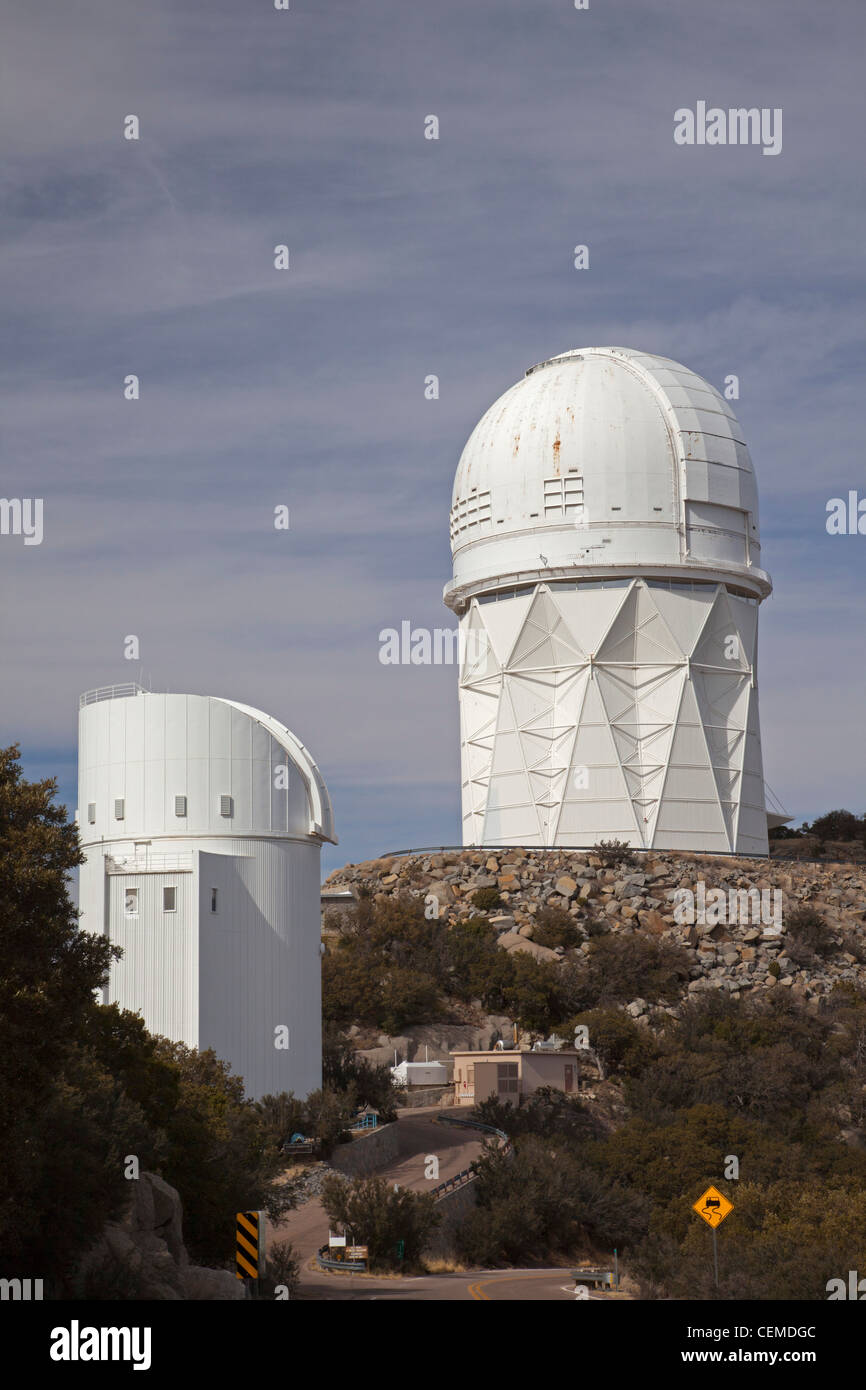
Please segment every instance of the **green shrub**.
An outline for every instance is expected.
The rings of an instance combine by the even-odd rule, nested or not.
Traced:
[[[602,1008],[587,1011],[574,1017],[570,1024],[571,1033],[578,1024],[588,1029],[588,1046],[598,1060],[604,1078],[611,1076],[636,1076],[654,1055],[655,1046],[652,1035],[618,1008]]]
[[[480,911],[487,912],[502,906],[502,897],[499,888],[494,886],[487,886],[476,890],[472,897],[473,906]]]
[[[646,1205],[641,1196],[607,1180],[603,1172],[587,1164],[564,1140],[530,1136],[517,1140],[513,1157],[491,1150],[479,1162],[479,1176],[476,1182],[476,1205],[460,1225],[457,1244],[463,1256],[475,1264],[487,1266],[563,1257],[575,1253],[588,1241],[610,1248],[638,1238],[646,1228]]]
[[[786,915],[785,924],[787,935],[786,955],[799,963],[818,957],[824,958],[833,954],[837,948],[832,932],[825,920],[813,909],[806,906]]]
[[[628,843],[615,839],[608,841],[600,841],[593,848],[593,853],[600,858],[605,868],[613,868],[632,865],[636,862],[634,853]]]
[[[296,1296],[299,1286],[300,1259],[292,1244],[288,1241],[281,1241],[267,1249],[264,1275],[259,1292],[264,1296],[273,1298],[278,1287],[285,1288],[290,1298]]]
[[[575,1095],[568,1095],[552,1087],[540,1087],[522,1101],[517,1109],[493,1096],[475,1106],[474,1113],[480,1121],[505,1132],[511,1137],[530,1135],[548,1138],[558,1137],[582,1143],[601,1134],[599,1123],[591,1110]]]
[[[550,949],[560,946],[571,950],[583,940],[583,932],[573,916],[569,912],[557,907],[547,907],[536,915],[532,939],[538,944]]]
[[[864,817],[859,817],[844,809],[839,809],[827,813],[815,820],[809,828],[811,833],[816,836],[823,844],[829,841],[851,842],[864,839]]]
[[[379,1176],[346,1180],[336,1175],[326,1177],[322,1190],[322,1203],[332,1228],[341,1227],[353,1244],[368,1245],[370,1268],[391,1269],[417,1266],[433,1231],[441,1219],[431,1195],[404,1189],[395,1190],[391,1183]],[[403,1241],[403,1259],[398,1258],[397,1241]]]
[[[589,953],[563,966],[564,992],[571,1006],[570,1013],[578,1013],[590,1008],[605,1007],[642,997],[653,1003],[672,1003],[678,999],[690,969],[690,960],[682,947],[637,933],[610,933],[590,941]]]

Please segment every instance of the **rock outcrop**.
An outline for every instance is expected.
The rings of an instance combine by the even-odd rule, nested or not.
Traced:
[[[81,1262],[75,1280],[77,1296],[99,1299],[150,1299],[164,1301],[234,1300],[245,1298],[243,1284],[229,1271],[191,1265],[182,1237],[182,1205],[178,1192],[158,1175],[143,1171],[137,1180],[130,1180],[130,1197],[127,1211],[119,1221],[107,1224],[100,1237]]]
[[[585,939],[575,949],[586,953],[596,931],[642,932],[683,945],[692,960],[687,993],[692,996],[704,990],[725,989],[736,997],[781,988],[806,1001],[818,1001],[842,980],[866,986],[866,866],[704,856],[675,852],[648,852],[611,869],[597,852],[516,850],[456,850],[375,860],[334,871],[325,887],[370,892],[378,901],[408,893],[419,897],[449,924],[485,915],[504,950],[528,950],[539,959],[556,960],[565,954],[563,946],[551,949],[533,940],[539,912],[554,906],[571,916]],[[796,910],[808,907],[822,916],[832,936],[819,955],[797,949],[786,927]],[[728,905],[715,922],[713,908],[689,924],[675,911],[682,889],[708,897],[713,889],[723,889]],[[499,906],[481,913],[472,900],[479,889],[498,889]],[[636,999],[627,1008],[640,1021],[648,1021],[652,1010]]]

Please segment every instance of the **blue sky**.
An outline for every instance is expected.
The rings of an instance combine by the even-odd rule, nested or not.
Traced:
[[[449,577],[448,514],[453,473],[466,438],[485,408],[535,361],[583,344],[635,346],[679,359],[720,387],[731,372],[761,491],[763,557],[777,587],[761,613],[761,713],[766,779],[796,817],[840,806],[863,810],[863,598],[866,538],[826,535],[826,500],[866,486],[863,450],[862,55],[866,14],[859,2],[626,0],[576,11],[564,0],[307,2],[278,13],[264,0],[83,0],[75,5],[7,0],[0,68],[0,122],[6,147],[0,215],[3,495],[45,498],[43,545],[0,536],[3,743],[21,741],[28,776],[58,775],[62,798],[74,809],[77,702],[81,690],[140,676],[123,657],[123,637],[137,634],[148,687],[222,695],[259,706],[287,723],[318,758],[332,793],[341,845],[325,852],[325,869],[396,847],[459,840],[459,755],[454,668],[382,667],[377,658],[382,627],[451,625],[440,591]],[[766,158],[758,147],[675,146],[674,110],[696,104],[783,108],[783,152]],[[291,531],[273,531],[273,506],[291,507]],[[141,400],[123,401],[125,374],[141,376]],[[275,244],[290,246],[291,270],[273,270]],[[573,270],[572,247],[590,246],[590,270]],[[142,138],[123,140],[123,118],[138,115]],[[440,400],[424,400],[424,377],[440,376]],[[439,116],[440,140],[424,140],[425,115]]]

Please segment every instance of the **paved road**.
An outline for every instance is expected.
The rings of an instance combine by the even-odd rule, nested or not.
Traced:
[[[470,1131],[435,1122],[435,1117],[441,1112],[442,1106],[399,1112],[400,1142],[403,1155],[391,1160],[376,1171],[376,1176],[382,1176],[404,1188],[429,1191],[437,1183],[456,1175],[482,1152],[482,1142]],[[313,1199],[287,1215],[278,1227],[268,1226],[268,1242],[290,1239],[301,1259],[301,1284],[314,1297],[330,1297],[335,1282],[345,1285],[351,1276],[330,1276],[308,1267],[311,1259],[328,1238],[328,1221],[319,1199]],[[436,1156],[439,1166],[438,1178],[425,1179],[425,1160],[428,1155]],[[353,1142],[364,1144],[362,1138]]]
[[[389,1280],[364,1276],[322,1275],[305,1283],[302,1296],[335,1301],[575,1301],[574,1283],[567,1268],[554,1268],[542,1270],[501,1270],[402,1278]],[[605,1300],[608,1295],[591,1293],[590,1300]]]
[[[301,1259],[301,1299],[337,1301],[575,1301],[574,1283],[567,1268],[480,1271],[413,1277],[380,1277],[326,1274],[313,1266],[313,1256],[327,1239],[328,1222],[320,1201],[315,1199],[289,1214],[277,1229],[269,1228],[268,1239],[291,1239]],[[463,1170],[482,1150],[481,1142],[468,1131],[434,1122],[442,1107],[400,1112],[398,1121],[403,1155],[382,1166],[377,1174],[408,1188],[427,1191],[436,1181],[425,1178],[425,1156],[434,1154],[439,1160],[439,1182]],[[592,1300],[606,1299],[606,1294],[592,1293]]]

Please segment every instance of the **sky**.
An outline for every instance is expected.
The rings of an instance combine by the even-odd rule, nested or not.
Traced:
[[[147,688],[224,696],[262,708],[289,726],[313,753],[329,785],[341,844],[324,849],[324,871],[394,849],[459,842],[459,737],[456,668],[381,665],[381,629],[454,625],[441,593],[450,576],[448,517],[456,461],[477,419],[531,364],[574,347],[619,344],[678,359],[720,388],[731,373],[760,488],[763,559],[776,588],[761,610],[761,722],[766,781],[796,820],[839,806],[864,810],[864,536],[827,535],[827,500],[866,488],[863,447],[863,51],[866,11],[859,0],[664,0],[532,0],[295,0],[278,12],[271,0],[42,0],[6,0],[0,63],[0,238],[2,494],[44,500],[42,544],[0,535],[0,741],[20,743],[25,776],[57,776],[60,799],[74,812],[78,694],[93,687],[139,679]],[[676,109],[782,108],[782,150],[674,143]],[[139,376],[140,400],[123,399],[126,375]],[[589,269],[574,270],[575,245],[589,246]],[[277,505],[290,508],[289,530],[273,528]],[[275,246],[289,246],[289,269],[274,268]],[[140,660],[124,659],[127,636],[139,638]],[[124,139],[126,116],[138,116],[139,139]],[[439,399],[424,398],[428,375],[439,376]],[[428,115],[439,119],[439,140],[424,139]]]

